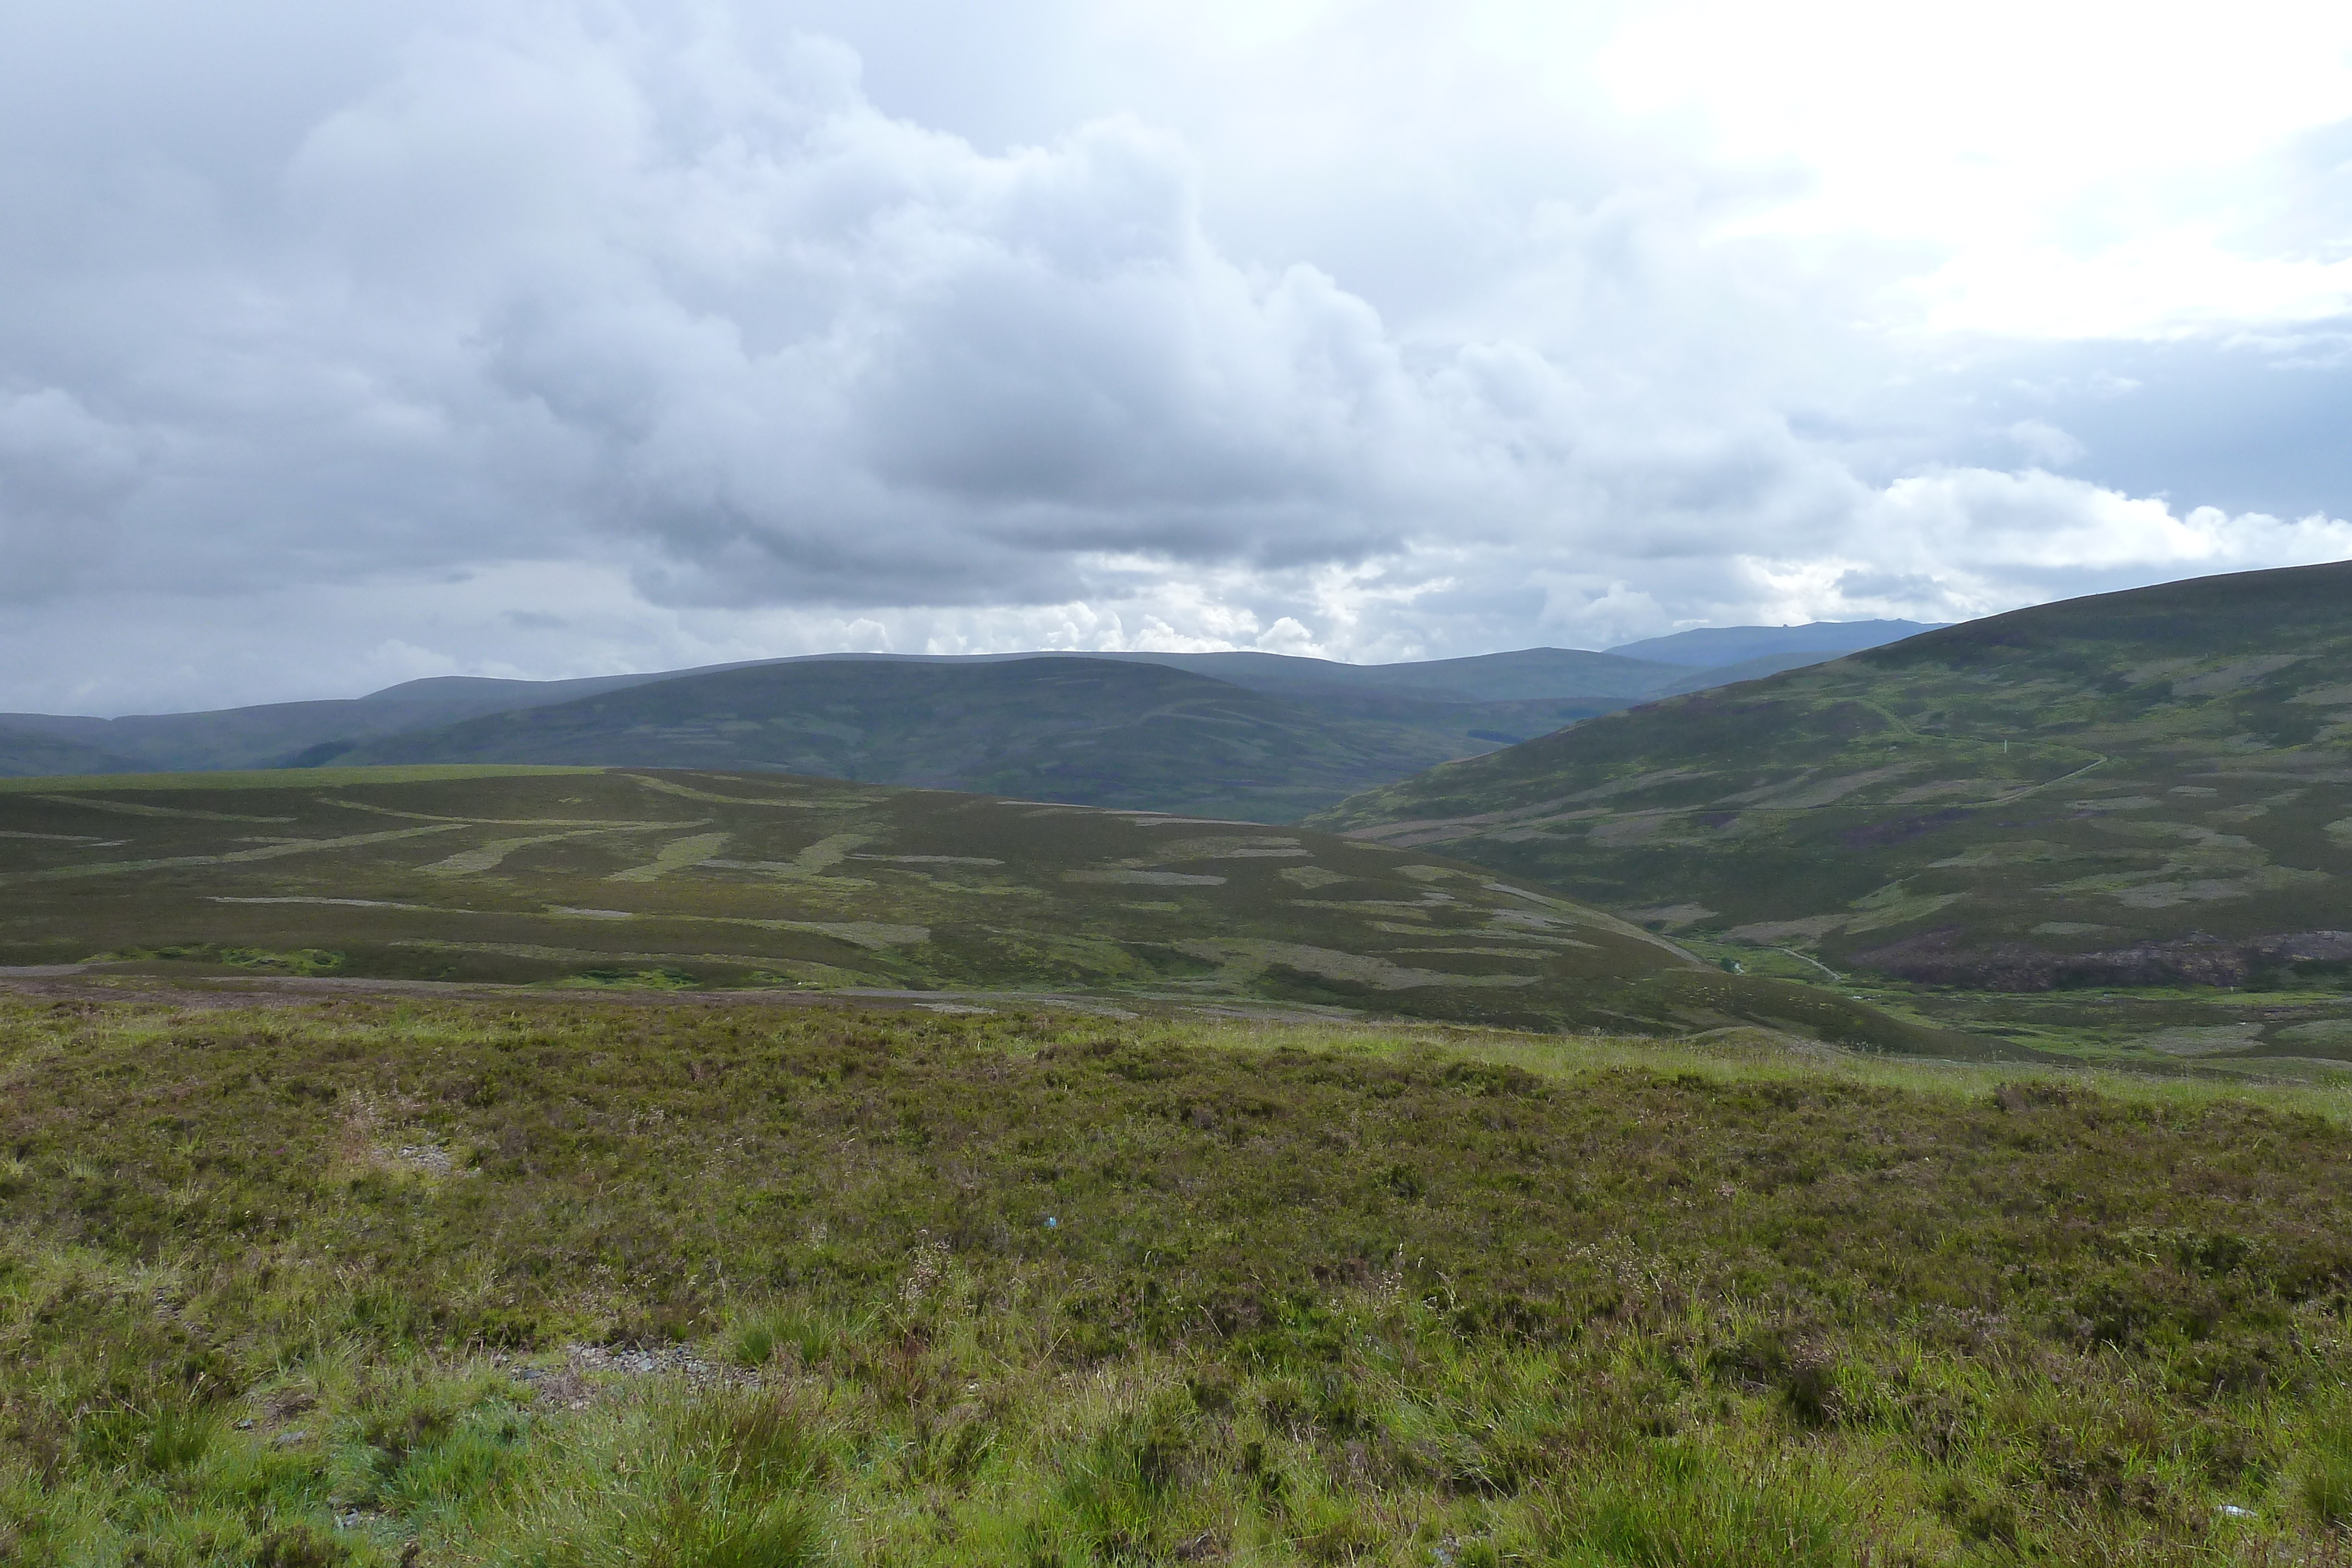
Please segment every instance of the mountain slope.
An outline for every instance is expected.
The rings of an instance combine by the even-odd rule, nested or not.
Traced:
[[[882,783],[973,789],[1038,799],[1284,820],[1458,754],[1462,748],[1377,710],[1343,723],[1277,698],[1158,664],[1055,657],[998,663],[827,661],[772,664],[676,679],[363,744],[338,760],[350,763],[547,763],[769,769]]]
[[[898,988],[1071,987],[1181,1005],[1246,998],[1529,1027],[1601,1027],[1675,1032],[1756,1020],[1853,1043],[1948,1055],[1985,1052],[1984,1042],[1906,1023],[1812,988],[1729,975],[1626,923],[1445,859],[1256,825],[759,774],[572,770],[339,768],[0,784],[0,965],[81,961],[298,975],[600,984]]]
[[[2073,983],[2236,982],[2267,971],[2339,972],[2352,956],[2352,563],[2210,578],[2055,604],[1959,625],[1763,681],[1662,701],[1362,795],[1314,820],[1377,842],[1429,846],[1558,886],[1670,928],[1814,952],[1829,961],[1907,977],[2027,988]]]
[[[1783,672],[1828,663],[1843,655],[1847,650],[1800,649],[1778,653],[1766,653],[1731,665],[1697,669],[1661,687],[1652,695],[1661,697],[1717,688],[1759,679]]]

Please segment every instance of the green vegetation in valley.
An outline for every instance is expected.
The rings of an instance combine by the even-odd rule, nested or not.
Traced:
[[[2352,958],[2346,900],[2352,872],[2352,563],[2210,578],[2041,607],[1974,622],[1771,679],[1654,704],[1356,797],[1312,823],[1398,847],[1428,847],[1563,889],[1664,932],[1744,947],[1757,958],[1780,948],[1832,969],[1994,993],[2086,987],[2341,987]]]
[[[1463,863],[1288,828],[759,774],[415,767],[16,782],[0,786],[0,965],[100,964],[110,969],[512,983],[930,990],[1075,989],[1143,1007],[1224,1007],[1237,1000],[1530,1027],[1685,1031],[1756,1021],[1832,1040],[1938,1055],[1981,1054],[1998,1044],[1900,1020],[1819,989],[1730,974],[1638,927]]]
[[[2187,1074],[2219,1079],[2331,1081],[2352,1070],[2352,987],[2316,985],[2280,988],[2150,987],[2063,988],[2015,992],[1921,984],[1832,970],[1795,946],[1769,947],[1685,933],[1682,940],[1692,950],[1741,975],[1799,982],[1919,1025],[1963,1032],[1996,1055],[2014,1054],[2147,1072]]]
[[[2336,1562],[2352,1516],[2352,1408],[2345,1392],[2352,1143],[2343,1090],[2265,1091],[1812,1056],[1458,1030],[1213,1026],[1035,1015],[952,1018],[614,999],[432,1004],[365,997],[248,1008],[61,997],[0,1007],[0,1557],[26,1568],[181,1565],[1274,1563],[1659,1565]]]

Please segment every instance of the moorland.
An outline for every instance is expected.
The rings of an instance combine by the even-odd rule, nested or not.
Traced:
[[[330,977],[666,988],[1079,992],[1125,1009],[1261,1003],[1552,1029],[1689,1030],[1759,1022],[1833,1040],[1951,1056],[1979,1051],[1974,1038],[1897,1019],[1822,988],[1727,973],[1675,943],[1596,910],[1447,859],[1265,825],[776,776],[598,768],[363,768],[8,781],[0,791],[0,963],[181,976]]]
[[[269,1001],[57,982],[0,1007],[0,1554],[19,1564],[694,1564],[1181,1563],[1449,1564],[2269,1563],[2335,1562],[2352,1506],[2352,1411],[2341,1381],[2352,1251],[2340,1221],[2352,1148],[2343,1093],[1792,1054],[1769,1038],[1690,1044],[1429,1028],[1103,1019],[1045,1009],[950,1016],[540,993],[467,1000],[360,993]]]
[[[116,721],[114,767],[0,783],[0,1560],[75,1565],[1254,1563],[1665,1565],[2336,1563],[2352,1542],[2350,936],[2339,929],[2352,752],[2348,566],[2209,580],[1996,617],[1833,660],[1706,632],[1621,656],[1538,651],[1340,677],[1250,654],[1194,670],[1140,659],[806,660],[522,692],[439,685],[370,709]],[[1573,727],[1400,779],[1504,713],[1561,719]],[[70,724],[0,735],[60,768],[99,743]],[[201,771],[157,771],[170,746],[202,746]]]

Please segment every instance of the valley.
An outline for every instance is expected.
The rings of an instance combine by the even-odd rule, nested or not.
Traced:
[[[1815,988],[1727,973],[1637,925],[1454,861],[1264,825],[764,775],[594,768],[384,768],[7,783],[0,791],[0,966],[87,966],[107,974],[828,992],[1074,991],[1137,1008],[1222,1009],[1241,1001],[1527,1028],[1660,1031],[1754,1026],[1927,1055],[1982,1054],[1972,1037],[1895,1019]]]

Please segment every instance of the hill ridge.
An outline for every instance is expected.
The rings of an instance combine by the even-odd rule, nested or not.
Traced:
[[[1751,683],[1644,704],[1571,730],[1371,790],[1311,820],[1379,842],[1432,847],[1550,883],[1679,931],[1814,954],[1831,964],[1943,982],[2038,987],[2109,979],[2236,983],[2263,972],[2330,964],[2352,848],[2352,562],[2209,577],[2018,610]]]

